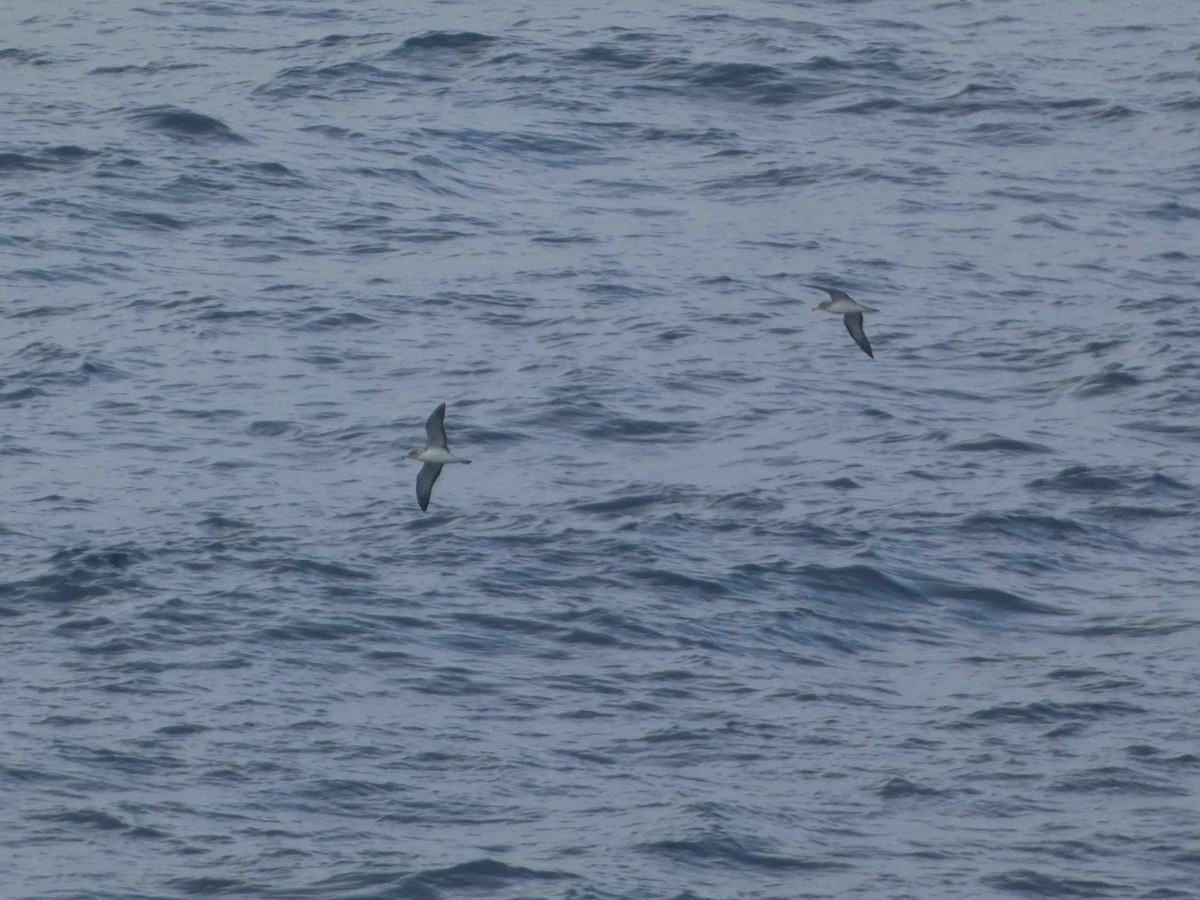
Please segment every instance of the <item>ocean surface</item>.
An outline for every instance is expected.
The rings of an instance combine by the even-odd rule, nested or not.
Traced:
[[[176,898],[674,900],[838,898],[1200,898],[1200,11],[1192,0],[1148,4],[887,0],[662,4],[221,2],[57,3],[8,0],[0,23],[0,897],[42,900]],[[444,401],[451,448],[474,463],[446,468],[423,515],[413,491],[426,417]],[[835,286],[879,310],[865,318],[875,360],[860,351],[814,285]]]

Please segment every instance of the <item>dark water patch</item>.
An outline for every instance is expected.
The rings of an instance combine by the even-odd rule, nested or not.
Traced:
[[[534,243],[551,245],[580,244],[598,244],[600,240],[596,235],[580,231],[576,231],[570,234],[565,234],[556,232],[546,231],[529,238]]]
[[[996,197],[1001,199],[1021,201],[1040,206],[1055,204],[1067,206],[1082,205],[1089,205],[1095,201],[1085,195],[1065,190],[1055,190],[1049,187],[1029,188],[1009,187],[1005,186],[987,190],[983,193],[983,197]]]
[[[973,727],[1005,723],[1060,726],[1066,724],[1097,722],[1144,713],[1143,707],[1116,701],[1099,702],[1091,701],[1067,702],[1038,701],[1027,703],[1002,703],[970,713],[957,727]]]
[[[107,158],[102,160],[97,167],[96,174],[99,179],[131,179],[139,175],[146,170],[146,163],[139,159],[123,156],[124,157]]]
[[[644,645],[661,641],[665,638],[661,632],[645,625],[643,621],[619,614],[606,609],[593,606],[569,610],[551,617],[563,626],[571,626],[573,630],[601,636],[600,642],[606,643],[612,640],[623,644]],[[568,633],[564,639],[571,643]],[[588,642],[586,638],[581,642]]]
[[[244,163],[237,168],[253,183],[271,187],[287,187],[291,188],[308,185],[308,181],[283,164],[277,162]]]
[[[291,421],[271,420],[260,420],[252,423],[244,430],[247,435],[255,437],[278,437],[288,433],[294,426]]]
[[[1057,680],[1064,680],[1072,682],[1088,679],[1095,679],[1105,677],[1105,673],[1099,669],[1090,667],[1088,668],[1066,668],[1053,670],[1046,675],[1046,679]]]
[[[893,614],[892,607],[877,604],[874,618],[859,608],[843,608],[834,603],[817,608],[802,608],[780,610],[762,630],[763,635],[769,637],[790,664],[799,667],[823,667],[832,665],[830,650],[834,657],[855,657],[880,648],[880,641],[896,640],[899,634],[918,641],[929,641],[937,638],[932,630],[907,616]],[[799,648],[817,648],[810,652],[801,652]]]
[[[1074,773],[1058,779],[1048,788],[1053,791],[1076,794],[1113,794],[1122,797],[1179,795],[1178,786],[1173,787],[1162,781],[1149,779],[1145,773],[1121,766],[1107,766]]]
[[[600,647],[626,646],[615,635],[582,628],[572,628],[562,633],[557,639],[562,643],[570,645],[576,644]]]
[[[1106,504],[1095,508],[1097,512],[1103,515],[1105,519],[1114,522],[1136,523],[1147,520],[1168,519],[1194,515],[1194,510],[1187,507],[1170,508],[1124,504]]]
[[[57,716],[51,715],[39,720],[36,724],[54,727],[72,728],[80,726],[92,724],[98,720],[89,717],[75,716]]]
[[[203,307],[195,310],[194,319],[199,322],[234,322],[240,320],[269,320],[276,317],[273,312],[261,308],[239,309],[229,306],[227,301],[217,298],[202,298],[204,302]]]
[[[1157,254],[1156,258],[1171,262],[1190,262],[1194,257],[1179,250],[1167,250]]]
[[[405,669],[411,668],[420,664],[420,660],[416,655],[397,649],[386,649],[384,650],[373,650],[363,652],[363,656],[374,664],[385,666],[393,666]]]
[[[1140,386],[1144,382],[1138,376],[1127,370],[1120,364],[1114,363],[1107,366],[1100,372],[1087,377],[1075,388],[1074,393],[1081,397],[1100,397],[1110,395],[1132,387]]]
[[[672,421],[662,418],[641,419],[613,414],[609,414],[603,421],[594,423],[582,430],[582,434],[590,438],[617,442],[652,443],[694,440],[701,432],[701,426],[696,423],[683,421]]]
[[[164,213],[152,212],[122,211],[111,214],[112,220],[119,224],[150,231],[176,231],[185,229],[187,225],[184,221]]]
[[[1160,434],[1200,443],[1200,424],[1195,424],[1188,422],[1182,423],[1174,420],[1164,421],[1160,419],[1144,420],[1124,423],[1120,427],[1126,430],[1142,433]]]
[[[402,55],[412,51],[475,51],[487,48],[498,42],[499,38],[487,34],[465,31],[456,32],[444,31],[432,31],[424,34],[407,38],[400,47],[390,53],[391,56]]]
[[[703,63],[692,66],[686,80],[698,85],[739,89],[754,88],[773,83],[783,78],[784,72],[771,66],[757,63]]]
[[[840,477],[829,481],[823,482],[823,485],[838,490],[849,490],[858,489],[862,487],[860,483],[849,477]]]
[[[428,135],[438,141],[444,141],[460,149],[486,153],[494,158],[501,156],[518,160],[525,164],[538,157],[559,166],[577,162],[582,163],[602,159],[604,146],[598,143],[580,140],[561,133],[536,132],[532,131],[512,132],[487,131],[471,128],[464,128],[451,131],[440,129],[425,129]]]
[[[281,100],[309,97],[328,100],[360,95],[394,86],[402,80],[401,73],[360,61],[352,61],[328,66],[299,66],[286,69],[254,91],[255,95]],[[316,131],[329,137],[343,140],[353,136],[351,132],[331,126],[308,126],[305,130]]]
[[[1192,296],[1181,293],[1168,293],[1145,297],[1128,297],[1120,301],[1117,305],[1118,309],[1140,312],[1148,312],[1161,313],[1169,311],[1177,313],[1185,312],[1194,306],[1195,300]],[[1178,321],[1172,319],[1173,324],[1178,325]]]
[[[636,493],[623,489],[618,496],[607,500],[594,501],[577,504],[570,508],[576,511],[587,513],[595,513],[603,515],[621,515],[639,512],[671,500],[661,492]]]
[[[629,299],[656,296],[658,292],[626,283],[614,281],[589,282],[579,285],[579,290],[584,293],[614,299]]]
[[[317,800],[325,806],[344,811],[361,811],[363,804],[357,802],[365,798],[381,797],[390,798],[404,792],[406,787],[394,781],[371,781],[347,778],[318,778],[297,789],[297,795]]]
[[[118,752],[104,748],[98,748],[60,743],[58,747],[60,753],[65,759],[87,766],[114,772],[124,776],[153,776],[168,773],[176,774],[187,768],[186,762],[162,752],[162,747],[151,744],[148,752],[142,755]]]
[[[1098,854],[1098,846],[1085,841],[1073,840],[1060,840],[1056,841],[1040,841],[1036,843],[1019,845],[1018,850],[1031,855],[1078,862],[1096,858]]]
[[[928,597],[956,601],[956,608],[965,613],[976,616],[985,613],[988,617],[996,615],[1026,615],[1055,616],[1070,615],[1069,611],[1050,604],[1033,600],[1016,593],[993,587],[937,580],[923,579],[919,581]]]
[[[436,630],[442,627],[440,623],[430,619],[407,615],[392,614],[374,616],[372,620],[392,631],[402,631],[416,629],[432,629]],[[396,659],[409,656],[398,648],[391,648],[386,650],[375,651],[373,655],[379,658]]]
[[[626,573],[628,578],[647,587],[654,596],[666,595],[693,598],[698,596],[711,597],[722,597],[731,594],[730,588],[718,581],[693,574],[665,569],[640,567],[632,569]]]
[[[211,876],[200,876],[185,878],[172,878],[165,881],[166,886],[186,896],[203,897],[234,897],[269,896],[267,884],[249,882],[240,879]]]
[[[1052,449],[1041,444],[995,435],[991,435],[977,440],[961,442],[947,446],[947,450],[967,452],[992,452],[1026,454],[1035,453],[1053,453]]]
[[[404,874],[379,872],[338,875],[319,882],[317,886],[324,892],[319,896],[367,898],[401,898],[405,900],[442,900],[447,897],[491,896],[517,889],[525,896],[548,896],[546,882],[568,882],[578,880],[578,876],[562,870],[544,870],[512,865],[490,858],[483,858],[448,867],[428,869]],[[429,813],[424,813],[412,821],[429,822]],[[567,896],[574,896],[574,890],[568,890]]]
[[[103,377],[103,370],[94,368],[98,363],[87,360],[80,361],[82,354],[57,344],[46,342],[36,342],[23,346],[13,357],[14,361],[18,360],[29,365],[13,374],[13,379],[36,385],[63,384],[77,386],[86,384],[92,375]]]
[[[142,614],[145,619],[160,623],[163,633],[180,635],[195,627],[204,627],[214,623],[214,617],[210,608],[193,605],[178,598],[168,598]],[[210,571],[213,567],[209,557],[202,562],[196,561],[184,562],[185,567],[194,571]],[[204,547],[208,554],[218,554],[226,552],[227,547],[220,543],[211,543]],[[246,598],[229,598],[241,601]]]
[[[1102,497],[1107,497],[1115,494],[1159,500],[1184,500],[1193,498],[1196,494],[1196,488],[1188,482],[1159,472],[1148,474],[1120,467],[1091,467],[1084,465],[1075,465],[1067,468],[1050,477],[1031,481],[1029,487],[1035,490],[1051,490],[1077,494],[1095,494]],[[1138,507],[1130,506],[1128,510],[1132,515]],[[1111,509],[1118,510],[1123,507],[1110,505]]]
[[[370,33],[356,34],[331,33],[319,38],[299,40],[296,45],[297,48],[307,48],[314,47],[326,49],[331,48],[341,48],[349,46],[367,46],[379,43],[391,43],[391,36],[383,34]],[[328,10],[329,18],[340,18],[338,11]]]
[[[657,336],[657,340],[666,343],[671,343],[691,337],[695,336],[697,332],[694,329],[685,327],[679,327],[675,328],[671,328],[661,332]]]
[[[14,47],[0,48],[0,63],[39,65],[47,65],[52,62],[51,58],[42,53]]]
[[[79,372],[84,382],[96,381],[111,382],[122,380],[127,377],[126,373],[114,366],[99,360],[87,359],[79,366]]]
[[[339,330],[352,327],[376,327],[379,321],[371,317],[351,312],[340,312],[327,314],[311,320],[304,325],[304,329],[312,331]]]
[[[224,141],[238,143],[249,143],[246,139],[239,135],[218,119],[188,110],[169,106],[160,106],[143,109],[132,114],[131,118],[176,139],[193,141],[208,140]]]
[[[1174,99],[1164,101],[1160,104],[1163,109],[1188,112],[1193,112],[1200,111],[1200,95],[1187,94]]]
[[[37,341],[26,344],[15,353],[12,359],[20,359],[43,364],[64,360],[78,359],[78,353],[68,349],[61,344],[44,341]]]
[[[1114,337],[1105,339],[1088,341],[1082,345],[1083,352],[1096,356],[1102,355],[1108,351],[1122,347],[1128,343],[1128,339],[1124,337]]]
[[[125,280],[129,269],[119,264],[89,261],[79,265],[59,265],[40,268],[24,268],[11,270],[10,274],[16,278],[26,279],[39,284],[63,285],[75,283],[102,285],[104,278]]]
[[[336,622],[324,621],[315,621],[295,622],[263,628],[258,637],[263,643],[273,646],[293,643],[304,645],[351,640],[360,640],[368,629],[358,624],[340,620]]]
[[[828,111],[832,113],[855,115],[872,115],[876,113],[893,111],[905,105],[902,101],[891,97],[872,96],[855,102],[832,107]]]
[[[112,625],[112,620],[102,616],[72,619],[55,626],[53,632],[62,636],[68,636],[80,633],[92,631],[98,628],[106,628]]]
[[[877,788],[876,792],[881,799],[888,800],[916,798],[920,799],[946,797],[946,792],[930,787],[918,784],[903,777],[892,777]]]
[[[1200,219],[1200,208],[1195,207],[1175,202],[1168,202],[1144,211],[1143,215],[1155,219],[1174,223],[1187,220]]]
[[[654,60],[655,56],[643,48],[631,48],[602,43],[585,48],[569,52],[564,57],[567,61],[592,65],[607,66],[628,70],[644,68]]]
[[[1076,229],[1059,219],[1044,213],[1036,213],[1018,217],[1017,223],[1023,225],[1043,225],[1056,230],[1065,231],[1072,231]]]
[[[1146,744],[1135,744],[1126,748],[1126,753],[1140,763],[1147,763],[1166,768],[1180,768],[1192,772],[1200,769],[1200,754],[1194,753],[1187,753],[1172,755],[1166,755],[1160,748]]]
[[[458,191],[443,183],[434,182],[423,172],[417,168],[392,166],[358,167],[349,171],[345,174],[374,179],[379,179],[406,185],[441,196],[460,196]],[[379,227],[392,223],[388,217],[381,215],[359,216],[351,220],[361,227],[364,222],[375,222]],[[415,229],[406,226],[403,231],[407,233]]]
[[[1129,117],[1137,113],[1127,107],[1094,97],[1072,98],[1035,97],[1019,92],[1011,86],[973,84],[957,93],[930,103],[914,103],[906,101],[900,104],[908,112],[934,116],[964,117],[984,113],[1000,113],[1019,119],[1037,121],[1040,117],[1059,121],[1075,119],[1104,121]]]
[[[1157,472],[1147,478],[1143,478],[1139,487],[1139,492],[1152,495],[1167,497],[1190,497],[1195,495],[1196,489],[1194,485],[1181,479]]]
[[[0,390],[0,403],[13,404],[15,405],[27,400],[31,400],[47,396],[47,392],[35,387],[24,387],[8,391]],[[7,453],[13,452],[7,448],[4,452]]]
[[[1105,104],[1104,106],[1089,113],[1088,118],[1098,121],[1117,121],[1135,117],[1140,114],[1137,110],[1122,104]]]
[[[127,573],[149,558],[145,553],[130,543],[97,549],[82,547],[60,550],[51,555],[44,565],[50,571],[27,579],[0,583],[0,599],[32,603],[43,603],[64,606],[134,588],[140,586],[140,582]]]
[[[181,407],[166,411],[168,415],[186,419],[220,422],[231,422],[246,415],[243,411],[234,409],[210,408],[185,408]]]
[[[746,191],[792,189],[800,187],[881,182],[905,185],[933,186],[940,183],[946,175],[943,170],[923,164],[889,160],[870,165],[851,166],[823,160],[814,164],[763,167],[757,171],[712,180],[703,184],[702,191],[732,192],[739,194]]]
[[[558,626],[537,620],[529,616],[505,616],[492,613],[471,612],[452,614],[450,618],[454,621],[478,627],[485,631],[508,635],[539,635],[552,633],[558,630]]]
[[[795,72],[760,62],[742,61],[708,61],[696,62],[678,57],[617,55],[614,61],[605,64],[640,70],[642,77],[638,87],[650,91],[681,91],[686,94],[702,93],[720,98],[771,106],[806,102],[827,96],[838,89],[826,78],[813,76],[802,70]]]
[[[776,872],[806,872],[826,870],[845,870],[851,867],[847,864],[826,859],[819,859],[769,852],[765,842],[757,839],[740,839],[718,833],[692,839],[672,839],[641,844],[636,848],[645,853],[666,857],[674,863],[704,867],[732,867],[740,871],[761,870]]]
[[[816,564],[808,564],[801,567],[798,574],[805,586],[818,593],[871,598],[876,600],[913,602],[927,599],[920,591],[870,566],[856,565],[841,567],[827,567]]]
[[[58,145],[49,147],[44,151],[45,155],[56,161],[71,164],[103,155],[97,151],[92,151],[77,145]]]
[[[50,772],[38,768],[22,766],[14,766],[0,761],[0,776],[4,777],[10,785],[17,786],[27,784],[58,785],[62,779],[61,771]],[[88,724],[89,719],[79,724]]]
[[[342,580],[371,580],[374,576],[369,572],[337,563],[301,557],[285,557],[281,558],[259,560],[250,564],[252,568],[267,570],[275,574],[294,573],[319,576],[323,579],[330,578]]]
[[[1102,98],[1094,97],[1082,97],[1078,98],[1039,98],[1028,101],[1028,107],[1034,114],[1045,112],[1055,113],[1054,118],[1060,120],[1075,118],[1092,119],[1099,117],[1106,118],[1112,110],[1123,108],[1114,106]]]
[[[1006,146],[1019,147],[1052,144],[1054,137],[1054,131],[1049,125],[1027,121],[981,122],[971,127],[966,133],[972,141],[990,146]]]
[[[1099,621],[1064,630],[1065,634],[1089,637],[1150,638],[1164,637],[1186,632],[1200,627],[1200,620],[1158,617],[1139,619],[1119,617],[1104,617]]]
[[[1127,889],[1101,880],[1072,878],[1051,875],[1030,869],[1017,869],[1004,873],[981,877],[980,882],[993,890],[1020,896],[1043,898],[1085,898],[1128,897]]]
[[[1075,465],[1062,470],[1050,477],[1035,479],[1029,482],[1029,488],[1036,491],[1048,490],[1069,493],[1096,494],[1105,495],[1129,490],[1131,484],[1127,477],[1119,476],[1110,468]]]
[[[44,170],[48,167],[34,156],[12,152],[2,152],[0,156],[0,175]]]
[[[329,223],[328,227],[332,230],[349,233],[353,233],[363,231],[376,232],[389,226],[392,221],[389,216],[382,214],[363,214],[356,211],[348,216]],[[371,173],[359,170],[353,173],[362,175]]]
[[[224,166],[205,166],[202,175],[194,170],[176,178],[163,187],[162,196],[169,201],[180,204],[188,204],[202,201],[221,199],[237,188],[236,182],[229,176],[231,170]],[[236,233],[225,236],[225,240],[232,246],[239,247],[245,238],[241,235]]]
[[[204,68],[204,64],[196,63],[147,63],[145,64],[130,64],[114,66],[106,66],[94,68],[89,71],[89,75],[135,74],[154,75],[165,72]]]
[[[1008,511],[1004,512],[984,512],[968,515],[962,521],[962,529],[967,532],[975,532],[985,535],[1001,535],[1019,538],[1041,546],[1047,541],[1068,541],[1089,534],[1083,524],[1071,519],[1030,512]]]
[[[77,809],[59,813],[35,816],[35,818],[50,822],[54,822],[101,831],[122,830],[129,828],[129,823],[109,813],[94,809]]]

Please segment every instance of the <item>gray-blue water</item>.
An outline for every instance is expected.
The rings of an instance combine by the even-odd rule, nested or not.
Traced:
[[[15,898],[688,898],[1200,897],[1200,348],[1200,20],[1193,0],[1147,4],[894,0],[598,5],[353,2],[9,3],[0,12],[0,695],[0,896]],[[424,515],[413,493],[426,416],[444,400],[452,448],[475,462],[446,468]],[[866,318],[876,360],[859,351],[810,283],[834,284],[881,311]]]

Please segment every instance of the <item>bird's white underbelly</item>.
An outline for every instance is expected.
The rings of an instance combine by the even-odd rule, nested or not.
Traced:
[[[417,453],[417,458],[424,462],[439,464],[462,462],[466,461],[457,457],[445,450],[438,448],[426,448]]]

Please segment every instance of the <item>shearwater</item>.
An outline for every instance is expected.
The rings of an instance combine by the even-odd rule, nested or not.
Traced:
[[[458,457],[450,452],[447,441],[444,424],[446,405],[444,401],[435,409],[426,422],[427,447],[411,450],[406,458],[421,460],[424,464],[418,474],[416,482],[416,490],[418,502],[422,511],[426,511],[430,501],[433,486],[441,473],[443,465],[451,463],[470,463],[469,459]]]
[[[843,315],[844,324],[854,340],[867,355],[873,359],[874,355],[863,326],[863,312],[879,312],[874,308],[858,303],[842,290],[816,285],[808,285],[829,294],[830,299],[821,302],[815,309]]]

